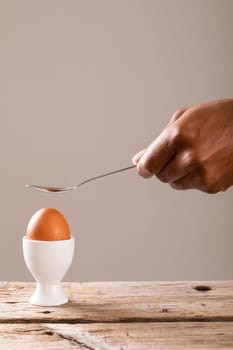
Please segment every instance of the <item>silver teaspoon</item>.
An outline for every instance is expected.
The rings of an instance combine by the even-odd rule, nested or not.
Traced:
[[[24,185],[28,188],[39,191],[50,193],[59,193],[75,190],[79,187],[87,183],[100,178],[114,174],[131,169],[137,167],[134,165],[132,166],[131,166],[117,170],[99,175],[88,179],[76,185],[63,187],[45,186],[44,186],[29,184]]]

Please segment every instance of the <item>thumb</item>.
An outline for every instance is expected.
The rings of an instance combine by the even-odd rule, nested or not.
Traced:
[[[137,165],[144,153],[145,153],[146,149],[144,149],[138,152],[138,153],[133,156],[131,160],[134,165]]]

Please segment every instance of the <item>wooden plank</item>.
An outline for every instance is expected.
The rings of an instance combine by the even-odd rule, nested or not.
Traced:
[[[24,324],[20,325],[12,324],[0,324],[0,350],[27,350],[31,349],[36,350],[63,350],[86,349],[82,347],[75,347],[72,345],[72,341],[64,338],[58,334],[52,332],[46,327],[42,325],[38,324]]]
[[[226,281],[216,282],[109,282],[87,283],[65,283],[64,286],[66,291],[71,298],[71,302],[63,306],[57,307],[39,307],[28,304],[28,300],[35,286],[33,283],[2,282],[0,285],[0,322],[19,322],[23,323],[28,322],[52,322],[56,323],[61,322],[71,323],[104,322],[167,321],[233,321],[233,281]],[[203,286],[209,288],[195,288],[198,286]]]
[[[233,349],[233,322],[182,322],[176,323],[170,322],[166,323],[162,322],[152,323],[147,323],[126,323],[82,324],[4,324],[0,326],[0,345],[1,350],[26,350],[30,349],[39,350],[65,349],[114,350],[169,350],[192,350],[203,349],[208,350]]]

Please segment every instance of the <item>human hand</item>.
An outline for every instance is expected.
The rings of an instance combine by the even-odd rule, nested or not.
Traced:
[[[145,178],[149,178],[154,175],[163,182],[168,183],[175,189],[197,189],[209,193],[215,193],[225,190],[233,184],[233,99],[228,99],[194,106],[177,111],[172,117],[169,123],[161,133],[146,149],[141,151],[134,156],[132,160],[137,166],[138,173]]]

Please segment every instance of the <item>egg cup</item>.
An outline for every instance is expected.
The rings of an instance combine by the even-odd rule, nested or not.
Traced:
[[[31,304],[42,306],[55,306],[64,304],[68,302],[68,297],[64,292],[61,285],[61,282],[63,278],[70,266],[74,255],[75,240],[72,235],[70,239],[53,241],[29,240],[25,235],[23,238],[23,254],[26,265],[32,275],[36,281],[36,288],[33,294],[29,300]]]

